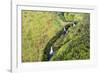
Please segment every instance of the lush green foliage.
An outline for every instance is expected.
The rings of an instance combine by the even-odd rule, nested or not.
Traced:
[[[43,54],[43,50],[45,47],[47,43],[50,39],[51,38],[52,38],[55,33],[62,28],[62,22],[58,16],[57,16],[55,12],[47,12],[35,11],[31,11],[23,10],[22,13],[22,60],[23,62],[32,61],[41,61],[41,59]]]
[[[49,54],[50,48],[50,46],[53,46],[54,54],[54,55],[49,59],[54,61],[61,60],[72,60],[89,59],[90,57],[90,15],[87,13],[83,13],[65,12],[53,12],[33,11],[23,10],[22,13],[22,61],[25,62],[41,61],[45,61],[49,60],[47,58]],[[63,33],[63,28],[65,25],[67,29],[68,27],[68,34],[67,32],[64,36]],[[71,21],[69,22],[77,21],[76,26],[72,26],[72,24],[70,24],[67,22]],[[67,23],[69,24],[67,25],[66,25]],[[70,27],[67,26],[70,25]]]
[[[85,25],[81,26],[79,25],[78,27],[82,27],[81,29],[79,28],[78,29],[77,26],[70,28],[68,35],[67,33],[64,39],[62,40],[60,41],[62,42],[59,41],[59,44],[62,44],[62,45],[59,49],[59,51],[58,49],[55,55],[54,53],[54,56],[50,59],[53,60],[64,60],[79,59],[89,59],[90,57],[90,46],[89,42],[90,42],[89,38],[90,38],[88,26],[86,27]],[[57,42],[56,44],[55,42],[55,47],[56,45],[57,44],[58,44]],[[59,38],[59,40],[62,39],[63,38]],[[73,30],[74,29],[76,30]]]

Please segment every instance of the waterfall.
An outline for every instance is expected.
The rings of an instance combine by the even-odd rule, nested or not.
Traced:
[[[51,45],[50,52],[49,54],[52,55],[53,53],[53,47]]]

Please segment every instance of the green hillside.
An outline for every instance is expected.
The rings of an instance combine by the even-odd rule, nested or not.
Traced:
[[[90,57],[90,15],[87,13],[79,13],[65,12],[67,13],[61,12],[54,12],[38,11],[26,10],[22,10],[22,44],[22,62],[28,62],[47,61],[52,60],[52,61],[71,60],[76,60],[89,59]],[[53,56],[51,56],[49,60],[48,59],[49,54],[51,45],[52,47],[53,45],[53,49],[54,53]],[[65,26],[68,30],[68,33],[64,34],[63,33],[63,29]],[[73,23],[74,21],[76,25],[74,26],[73,27]]]

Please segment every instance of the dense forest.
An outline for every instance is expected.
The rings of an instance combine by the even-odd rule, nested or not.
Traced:
[[[73,60],[83,60],[90,59],[90,15],[89,13],[71,12],[62,12],[38,11],[26,10],[22,10],[22,14],[21,12],[22,18],[22,52],[22,62],[30,62],[47,61],[56,61]]]

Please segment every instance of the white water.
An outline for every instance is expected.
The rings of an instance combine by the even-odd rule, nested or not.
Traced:
[[[50,52],[49,54],[52,55],[53,53],[53,49],[51,45]]]

